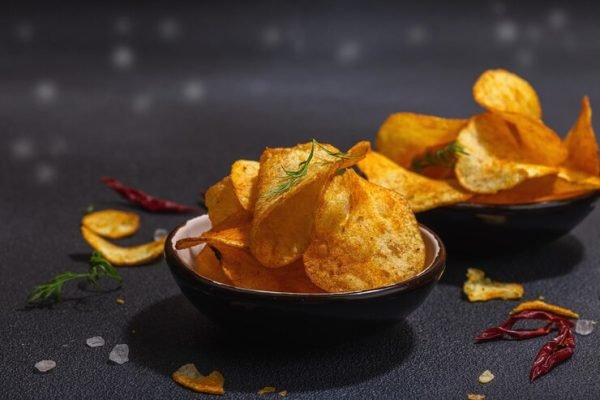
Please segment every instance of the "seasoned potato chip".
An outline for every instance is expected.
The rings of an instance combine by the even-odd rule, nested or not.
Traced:
[[[312,240],[303,257],[307,274],[316,285],[328,292],[340,292],[365,290],[390,285],[416,275],[424,268],[425,256],[425,247],[415,218],[406,200],[399,194],[371,183],[358,176],[353,170],[348,170],[343,174],[337,175],[331,179],[326,188],[316,213],[314,229]]]
[[[220,224],[230,218],[242,218],[251,214],[244,209],[237,196],[233,186],[231,177],[227,176],[217,183],[209,188],[205,195],[205,203],[208,210],[209,217],[213,226]]]
[[[501,191],[495,194],[482,194],[473,196],[468,202],[480,204],[529,204],[538,202],[558,200],[574,197],[587,193],[595,189],[588,185],[569,182],[557,176],[550,175],[544,177],[529,179],[521,183],[510,189]]]
[[[562,167],[558,171],[558,177],[559,177],[569,182],[576,183],[592,189],[600,189],[600,177],[586,174],[586,173],[576,171]]]
[[[573,319],[579,319],[579,314],[569,309],[564,308],[559,306],[553,305],[540,300],[535,300],[531,301],[524,302],[520,304],[512,310],[510,314],[515,314],[522,311],[529,310],[540,310],[545,311],[568,318]]]
[[[497,115],[501,116],[517,140],[519,147],[520,154],[524,162],[553,166],[559,165],[566,160],[568,153],[566,148],[557,134],[540,120],[534,119],[525,115],[506,112],[498,112]]]
[[[557,173],[558,168],[527,163],[527,153],[522,150],[517,140],[503,119],[497,115],[490,113],[485,113],[472,118],[468,125],[459,133],[458,142],[466,154],[458,154],[458,160],[455,166],[455,171],[457,178],[462,186],[475,193],[495,193],[502,190],[511,188],[528,179]]]
[[[260,158],[260,168],[258,182],[258,196],[251,228],[250,243],[252,252],[263,266],[274,268],[290,264],[301,257],[309,243],[313,224],[314,210],[326,180],[340,168],[348,167],[364,156],[370,147],[367,141],[356,145],[345,154],[329,145],[322,145],[314,142],[298,145],[292,148],[267,148]]]
[[[465,201],[473,195],[463,189],[454,181],[433,180],[409,171],[401,167],[384,156],[376,152],[370,152],[364,159],[358,162],[358,168],[365,174],[369,181],[385,188],[393,190],[404,196],[408,201],[411,208],[414,212],[419,212],[438,207]]]
[[[600,173],[600,163],[598,153],[598,145],[592,125],[592,112],[589,100],[586,95],[582,101],[581,113],[565,139],[564,143],[568,150],[569,155],[564,165],[570,169],[596,176]]]
[[[194,267],[195,272],[204,277],[220,283],[231,284],[231,282],[224,272],[219,261],[214,252],[209,246],[205,246],[196,257]]]
[[[238,160],[232,165],[230,178],[236,195],[242,207],[246,210],[252,212],[256,201],[257,182],[260,165],[258,161]]]
[[[487,70],[480,76],[474,85],[473,90],[473,95],[476,102],[484,108],[490,111],[495,111],[510,112],[529,116],[536,119],[541,119],[542,113],[540,103],[537,94],[531,85],[526,81],[517,75],[502,69]]]
[[[457,119],[449,119],[426,115],[410,113],[398,113],[390,115],[379,130],[376,142],[376,150],[404,168],[409,168],[413,159],[417,156],[424,154],[428,149],[454,141],[462,127],[466,124],[467,120]]]
[[[250,237],[250,227],[249,223],[224,229],[212,229],[202,234],[201,239],[210,245],[224,245],[242,249],[249,249]]]
[[[126,247],[118,246],[107,241],[86,227],[81,225],[81,232],[86,242],[97,251],[112,264],[116,266],[135,266],[149,263],[162,256],[166,237],[164,237],[156,241],[136,246]]]
[[[504,283],[492,281],[490,278],[485,277],[485,273],[479,269],[469,268],[467,271],[467,280],[462,287],[465,294],[470,302],[482,301],[486,301],[494,299],[501,299],[505,300],[514,299],[518,299],[522,297],[524,293],[524,289],[521,284],[513,283]]]
[[[194,364],[190,363],[184,365],[181,367],[171,375],[173,380],[184,387],[201,393],[222,395],[225,393],[224,388],[224,376],[218,371],[213,371],[207,376],[202,375],[198,370]]]
[[[140,223],[140,217],[135,213],[111,209],[104,210],[88,213],[82,219],[82,224],[92,231],[101,236],[112,239],[120,239],[134,234],[139,229]]]

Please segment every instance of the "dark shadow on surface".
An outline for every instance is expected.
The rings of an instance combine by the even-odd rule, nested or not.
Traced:
[[[68,255],[70,260],[74,262],[88,264],[90,259],[90,252],[86,252],[88,253],[71,253]]]
[[[135,315],[128,325],[128,340],[131,350],[131,361],[152,369],[168,376],[183,364],[193,362],[204,374],[216,369],[224,374],[226,381],[226,391],[254,392],[267,385],[296,392],[317,390],[354,385],[382,374],[402,364],[404,360],[413,351],[414,333],[406,322],[367,331],[356,328],[343,335],[338,334],[302,341],[288,334],[269,335],[259,328],[255,331],[245,330],[226,330],[210,322],[193,307],[181,294],[154,304]]]
[[[570,273],[585,256],[585,249],[580,241],[574,236],[569,234],[555,241],[515,251],[506,251],[502,253],[471,253],[463,251],[454,253],[448,252],[447,267],[440,283],[462,287],[464,282],[467,268],[473,267],[483,269],[493,280],[504,281],[512,281],[522,283],[561,276]]]

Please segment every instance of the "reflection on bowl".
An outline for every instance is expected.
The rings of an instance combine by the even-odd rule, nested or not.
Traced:
[[[195,257],[203,247],[199,246],[189,249],[177,250],[173,247],[176,241],[182,238],[198,235],[211,228],[208,216],[204,215],[193,219],[171,232],[165,244],[166,259],[177,282],[185,296],[203,313],[210,318],[222,323],[245,324],[259,325],[265,327],[276,325],[302,325],[313,322],[327,326],[333,326],[338,323],[377,322],[388,322],[401,320],[417,308],[424,300],[440,278],[445,268],[446,255],[444,247],[438,236],[422,224],[420,228],[426,247],[426,268],[418,275],[408,280],[389,286],[360,292],[303,294],[266,291],[238,288],[213,281],[198,275],[193,270]]]
[[[451,251],[467,249],[471,250],[500,250],[504,251],[508,248],[520,248],[543,243],[554,240],[568,233],[582,221],[594,208],[600,193],[594,192],[572,198],[530,204],[514,205],[495,205],[463,203],[431,210],[418,214],[416,219],[435,230],[444,240]]]

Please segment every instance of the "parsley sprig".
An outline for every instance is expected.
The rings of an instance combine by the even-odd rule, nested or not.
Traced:
[[[452,168],[456,160],[457,154],[468,155],[468,154],[460,144],[455,141],[443,147],[432,153],[429,152],[422,157],[413,160],[411,167],[414,170],[418,172],[429,166],[439,166],[447,168]]]
[[[89,261],[89,268],[88,273],[63,272],[44,284],[36,285],[30,293],[27,299],[27,306],[36,306],[62,301],[62,290],[65,283],[76,280],[84,280],[89,284],[96,289],[101,289],[97,282],[102,278],[106,278],[118,281],[120,286],[123,280],[121,276],[113,266],[98,252],[94,251]]]

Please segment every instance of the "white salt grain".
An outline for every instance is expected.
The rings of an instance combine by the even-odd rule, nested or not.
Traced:
[[[578,319],[576,323],[575,328],[575,332],[580,335],[587,335],[591,334],[594,329],[594,325],[596,324],[596,321],[582,319]]]
[[[120,365],[125,363],[129,361],[128,356],[129,352],[129,348],[127,344],[117,344],[112,350],[109,355],[109,360],[115,363]]]
[[[33,366],[39,371],[39,372],[44,373],[48,372],[56,367],[56,362],[52,360],[42,360],[38,362]]]
[[[95,347],[99,347],[104,346],[105,342],[105,340],[100,336],[96,336],[94,337],[88,338],[86,341],[87,346],[94,348]]]

